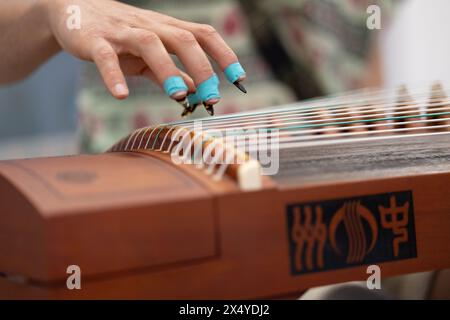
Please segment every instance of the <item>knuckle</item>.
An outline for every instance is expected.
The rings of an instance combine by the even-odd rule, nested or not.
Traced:
[[[177,30],[174,34],[174,38],[179,42],[190,45],[195,44],[196,42],[195,36],[190,32],[185,30]]]
[[[109,78],[117,78],[119,74],[119,72],[116,68],[110,67],[106,70],[105,71],[105,76],[107,76]]]
[[[213,74],[213,70],[211,66],[207,63],[203,63],[198,66],[197,71],[199,74],[211,76]]]
[[[147,44],[152,44],[160,40],[159,39],[159,38],[155,33],[151,32],[140,32],[137,37],[139,42],[142,44],[146,45]]]
[[[216,29],[210,25],[206,24],[201,24],[198,26],[198,30],[199,34],[205,37],[210,37],[219,35]]]
[[[224,61],[230,62],[230,63],[238,60],[237,56],[236,55],[231,49],[227,48],[225,50],[224,48],[221,54]]]
[[[155,73],[160,73],[169,74],[176,73],[175,70],[174,64],[168,61],[164,61],[162,62],[161,62],[157,65],[155,70],[152,71]]]
[[[170,59],[162,59],[150,67],[151,70],[156,76],[164,78],[169,76],[177,73],[177,70],[174,63]]]
[[[104,47],[100,47],[102,48],[99,48],[96,54],[97,58],[101,61],[105,61],[110,60],[115,58],[115,53],[110,48]]]

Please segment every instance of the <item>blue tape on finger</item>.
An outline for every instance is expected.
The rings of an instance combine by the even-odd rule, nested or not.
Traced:
[[[195,105],[201,103],[201,101],[197,94],[195,93],[188,95],[188,101],[190,106]]]
[[[216,74],[213,74],[210,78],[205,81],[201,83],[197,86],[197,92],[198,98],[202,101],[207,101],[213,99],[220,99],[219,84],[220,83],[218,78]]]
[[[245,75],[246,73],[242,66],[238,61],[227,66],[224,71],[225,76],[227,80],[231,83],[233,83],[239,79],[240,77]]]
[[[171,76],[164,81],[163,86],[164,90],[168,96],[171,96],[176,93],[180,91],[188,91],[188,88],[181,76]]]

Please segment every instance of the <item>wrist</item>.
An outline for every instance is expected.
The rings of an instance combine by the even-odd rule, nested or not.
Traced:
[[[61,49],[57,40],[55,34],[51,21],[51,14],[52,10],[57,10],[58,6],[59,0],[35,0],[34,8],[33,9],[35,16],[39,17],[42,23],[41,28],[43,29],[42,31],[48,41],[49,50],[51,47],[52,51],[58,51]]]
[[[55,3],[57,0],[50,1],[48,0],[34,0],[34,4],[33,8],[34,14],[40,17],[45,24],[46,27],[50,30],[51,30],[50,25],[50,16],[51,2]]]

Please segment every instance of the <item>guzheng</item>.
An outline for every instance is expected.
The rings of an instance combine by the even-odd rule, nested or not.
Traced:
[[[247,113],[241,113],[199,120],[187,120],[137,130],[120,141],[103,154],[5,161],[0,162],[0,298],[93,298],[216,299],[273,298],[294,296],[310,287],[353,280],[366,280],[368,265],[380,265],[382,277],[450,267],[450,102],[444,85],[436,84],[432,86],[389,89],[369,89]],[[81,271],[81,290],[68,290],[68,266],[78,266]]]

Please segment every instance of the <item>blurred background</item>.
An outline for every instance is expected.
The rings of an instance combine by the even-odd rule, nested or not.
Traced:
[[[250,93],[243,95],[221,77],[222,100],[216,108],[218,114],[255,109],[373,85],[390,86],[406,83],[421,83],[438,80],[450,81],[449,67],[450,45],[446,40],[450,30],[450,0],[425,1],[421,0],[385,1],[350,0],[213,0],[138,0],[125,2],[187,20],[213,25],[238,55],[248,75],[245,85]],[[92,64],[75,59],[63,52],[50,60],[25,81],[13,85],[0,87],[0,159],[98,152],[104,151],[120,138],[136,128],[180,119],[181,107],[166,97],[157,86],[145,80],[134,78],[128,79],[132,95],[122,103],[109,96]],[[367,7],[377,3],[382,9],[381,30],[370,30],[366,27]],[[206,116],[206,112],[199,108],[194,117]]]

